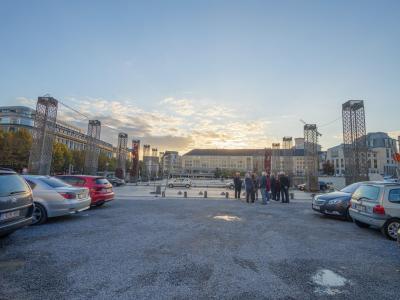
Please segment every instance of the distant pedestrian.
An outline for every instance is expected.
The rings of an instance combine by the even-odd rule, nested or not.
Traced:
[[[262,199],[262,203],[263,205],[267,204],[266,201],[266,172],[262,172],[262,174],[259,181],[259,185]]]
[[[240,197],[242,186],[242,179],[240,178],[240,174],[238,171],[235,175],[234,180],[235,197],[235,199],[240,199]]]
[[[280,201],[281,188],[280,181],[280,176],[282,175],[278,175],[278,177],[275,181],[275,190],[276,196],[275,200],[278,201]]]
[[[273,200],[276,200],[276,179],[274,174],[272,174],[270,179],[271,189],[271,195]]]
[[[266,202],[269,203],[270,198],[271,184],[271,180],[270,175],[271,174],[267,173],[266,178]]]
[[[255,198],[254,189],[254,182],[251,177],[249,173],[246,173],[245,180],[246,197],[246,201],[248,204],[251,200],[251,203],[254,203]]]
[[[254,188],[255,200],[258,200],[258,193],[260,185],[260,183],[258,175],[255,173],[252,174],[252,179],[254,183]]]
[[[280,176],[280,180],[281,193],[282,203],[289,203],[289,194],[290,180],[288,176],[287,177],[284,173]]]
[[[269,202],[270,181],[269,175],[268,173],[268,176],[266,172],[262,172],[262,175],[260,179],[260,188],[262,199],[262,204],[265,205]]]

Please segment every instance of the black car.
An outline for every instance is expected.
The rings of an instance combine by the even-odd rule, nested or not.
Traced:
[[[320,195],[315,196],[312,202],[312,208],[313,210],[326,215],[335,215],[346,219],[351,220],[348,209],[350,204],[351,197],[357,188],[365,182],[359,182],[350,185],[342,189],[342,190]]]
[[[23,178],[13,171],[8,169],[0,169],[0,237],[5,236],[20,228],[32,224],[33,202],[32,192],[29,186]]]

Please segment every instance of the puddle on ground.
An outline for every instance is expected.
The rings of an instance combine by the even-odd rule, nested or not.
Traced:
[[[241,221],[241,218],[236,216],[230,215],[217,215],[213,217],[214,219],[227,221],[230,222],[237,221]]]
[[[326,269],[318,270],[312,277],[312,281],[318,286],[314,291],[315,293],[320,294],[331,295],[335,295],[339,294],[344,291],[340,288],[345,286],[350,281],[338,274],[330,270]]]
[[[25,262],[23,260],[15,259],[10,259],[12,260],[4,261],[0,261],[0,271],[3,272],[12,272],[17,270],[21,268],[25,265]]]

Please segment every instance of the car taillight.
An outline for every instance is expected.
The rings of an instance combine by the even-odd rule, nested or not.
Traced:
[[[65,198],[66,199],[74,199],[76,198],[76,194],[75,193],[65,192],[60,192],[59,194]]]
[[[379,205],[377,205],[373,207],[373,213],[377,214],[381,214],[383,215],[385,214],[385,210],[383,206]]]

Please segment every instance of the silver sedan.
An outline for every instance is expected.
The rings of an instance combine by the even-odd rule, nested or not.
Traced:
[[[33,194],[35,208],[33,214],[33,220],[32,224],[42,224],[46,222],[47,218],[73,214],[90,208],[91,199],[87,188],[81,187],[74,187],[54,177],[34,175],[23,175],[24,178],[31,187]]]

